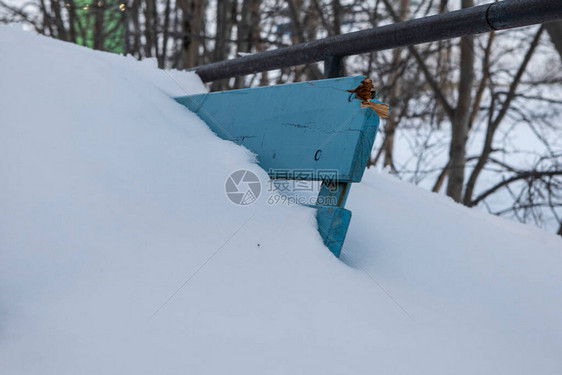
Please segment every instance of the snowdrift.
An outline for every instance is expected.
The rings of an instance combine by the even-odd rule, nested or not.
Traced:
[[[341,259],[336,258],[322,245],[312,208],[267,204],[266,193],[254,204],[242,208],[229,202],[224,191],[225,180],[234,171],[245,168],[257,174],[266,187],[268,177],[246,150],[217,137],[193,114],[171,98],[205,91],[194,74],[158,70],[154,63],[89,50],[4,26],[0,30],[0,231],[0,369],[3,374],[470,374],[558,374],[562,373],[562,240],[547,232],[480,213],[375,171],[367,171],[364,182],[353,186],[347,205],[354,215]]]

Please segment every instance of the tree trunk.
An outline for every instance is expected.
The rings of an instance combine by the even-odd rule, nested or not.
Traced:
[[[166,68],[168,49],[170,20],[171,4],[171,0],[166,0],[166,3],[164,13],[163,37],[162,50],[161,57],[159,61],[160,68]]]
[[[289,7],[289,13],[292,21],[291,28],[292,43],[295,44],[307,42],[304,35],[304,29],[301,20],[300,15],[302,11],[302,0],[297,0],[296,2],[293,0],[286,0]],[[323,75],[315,64],[310,64],[305,67],[308,68],[308,79],[321,79]],[[295,76],[294,80],[299,81],[304,71],[303,66],[295,66]]]
[[[66,29],[65,29],[62,17],[62,15],[60,7],[59,0],[51,0],[51,5],[52,11],[54,15],[54,18],[57,31],[57,37],[61,40],[62,40],[66,41],[67,39]]]
[[[200,64],[199,51],[201,43],[200,34],[203,28],[204,22],[204,15],[203,11],[204,7],[204,0],[178,0],[178,4],[182,11],[182,64],[181,68],[188,68],[196,66]]]
[[[332,9],[334,17],[333,24],[334,35],[340,35],[341,33],[341,15],[342,13],[341,8],[341,4],[339,0],[332,0]]]
[[[213,54],[213,61],[216,62],[225,60],[228,55],[227,49],[230,29],[229,24],[232,20],[230,12],[231,12],[232,8],[231,0],[223,0],[217,2],[216,27],[215,44]],[[214,81],[211,86],[211,91],[221,91],[227,89],[228,79],[223,79]]]
[[[69,21],[69,28],[68,26],[70,41],[73,43],[77,43],[77,36],[76,31],[77,27],[76,23],[77,19],[76,12],[76,6],[73,0],[67,0],[67,3],[70,5],[66,7]]]
[[[240,21],[237,28],[237,53],[250,53],[252,46],[252,36],[253,26],[251,22],[253,4],[255,0],[242,0],[242,5],[240,15]],[[244,76],[236,77],[234,87],[237,89],[243,88],[244,84]]]
[[[133,44],[129,52],[139,59],[142,57],[141,48],[141,32],[139,16],[141,3],[141,0],[134,0],[131,7],[128,10],[128,16],[132,23]]]
[[[452,134],[449,154],[450,164],[448,176],[447,195],[458,202],[462,202],[462,192],[464,181],[466,146],[469,124],[472,95],[471,95],[474,78],[474,38],[471,36],[461,38],[460,79],[458,93],[458,101],[452,123]],[[474,6],[474,0],[462,0],[462,8],[468,8]]]
[[[153,14],[155,6],[154,0],[145,0],[145,4],[144,19],[145,23],[144,28],[145,44],[144,48],[146,57],[153,57],[153,50],[152,48],[155,42],[153,36],[153,29],[155,29]]]
[[[92,7],[95,13],[94,18],[93,46],[94,50],[104,50],[104,9],[105,4],[102,2],[98,2]]]
[[[397,111],[393,110],[385,125],[384,152],[384,166],[390,166],[394,169],[393,157],[394,141],[395,132],[398,125],[397,118]],[[393,50],[393,55],[392,62],[393,72],[391,75],[390,81],[392,85],[389,98],[389,103],[391,107],[396,107],[398,103],[400,92],[399,68],[401,61],[401,57],[402,49],[397,48]],[[404,22],[407,18],[410,2],[410,0],[400,0],[400,11],[399,20]]]

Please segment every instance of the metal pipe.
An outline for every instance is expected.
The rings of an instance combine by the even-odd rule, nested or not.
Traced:
[[[417,19],[391,24],[366,30],[339,35],[275,50],[267,51],[189,69],[196,72],[204,82],[272,70],[292,66],[327,60],[332,57],[340,57],[430,42],[476,34],[549,22],[562,19],[562,0],[506,0],[502,1]]]

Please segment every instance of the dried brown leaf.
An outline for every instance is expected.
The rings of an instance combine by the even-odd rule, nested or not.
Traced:
[[[363,101],[367,101],[371,99],[374,99],[374,86],[372,80],[368,78],[365,78],[360,84],[359,86],[352,90],[347,90],[347,91],[355,94],[355,98]]]
[[[365,78],[358,87],[352,90],[346,90],[349,92],[355,94],[355,98],[361,100],[361,108],[369,107],[375,111],[379,117],[384,118],[388,118],[390,113],[390,108],[387,104],[375,102],[371,102],[370,100],[375,98],[375,94],[374,87],[372,80],[368,78]]]

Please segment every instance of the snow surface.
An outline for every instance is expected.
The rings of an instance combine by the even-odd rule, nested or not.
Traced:
[[[0,373],[5,374],[545,374],[562,374],[562,240],[550,233],[471,210],[385,174],[368,170],[363,183],[353,185],[347,206],[354,213],[341,260],[335,258],[321,243],[312,208],[267,204],[266,193],[253,205],[239,208],[228,201],[223,190],[227,175],[238,169],[252,169],[266,185],[267,176],[247,150],[217,138],[195,115],[172,100],[171,96],[203,92],[203,85],[193,73],[159,71],[154,63],[97,52],[9,27],[0,27],[0,269]]]

